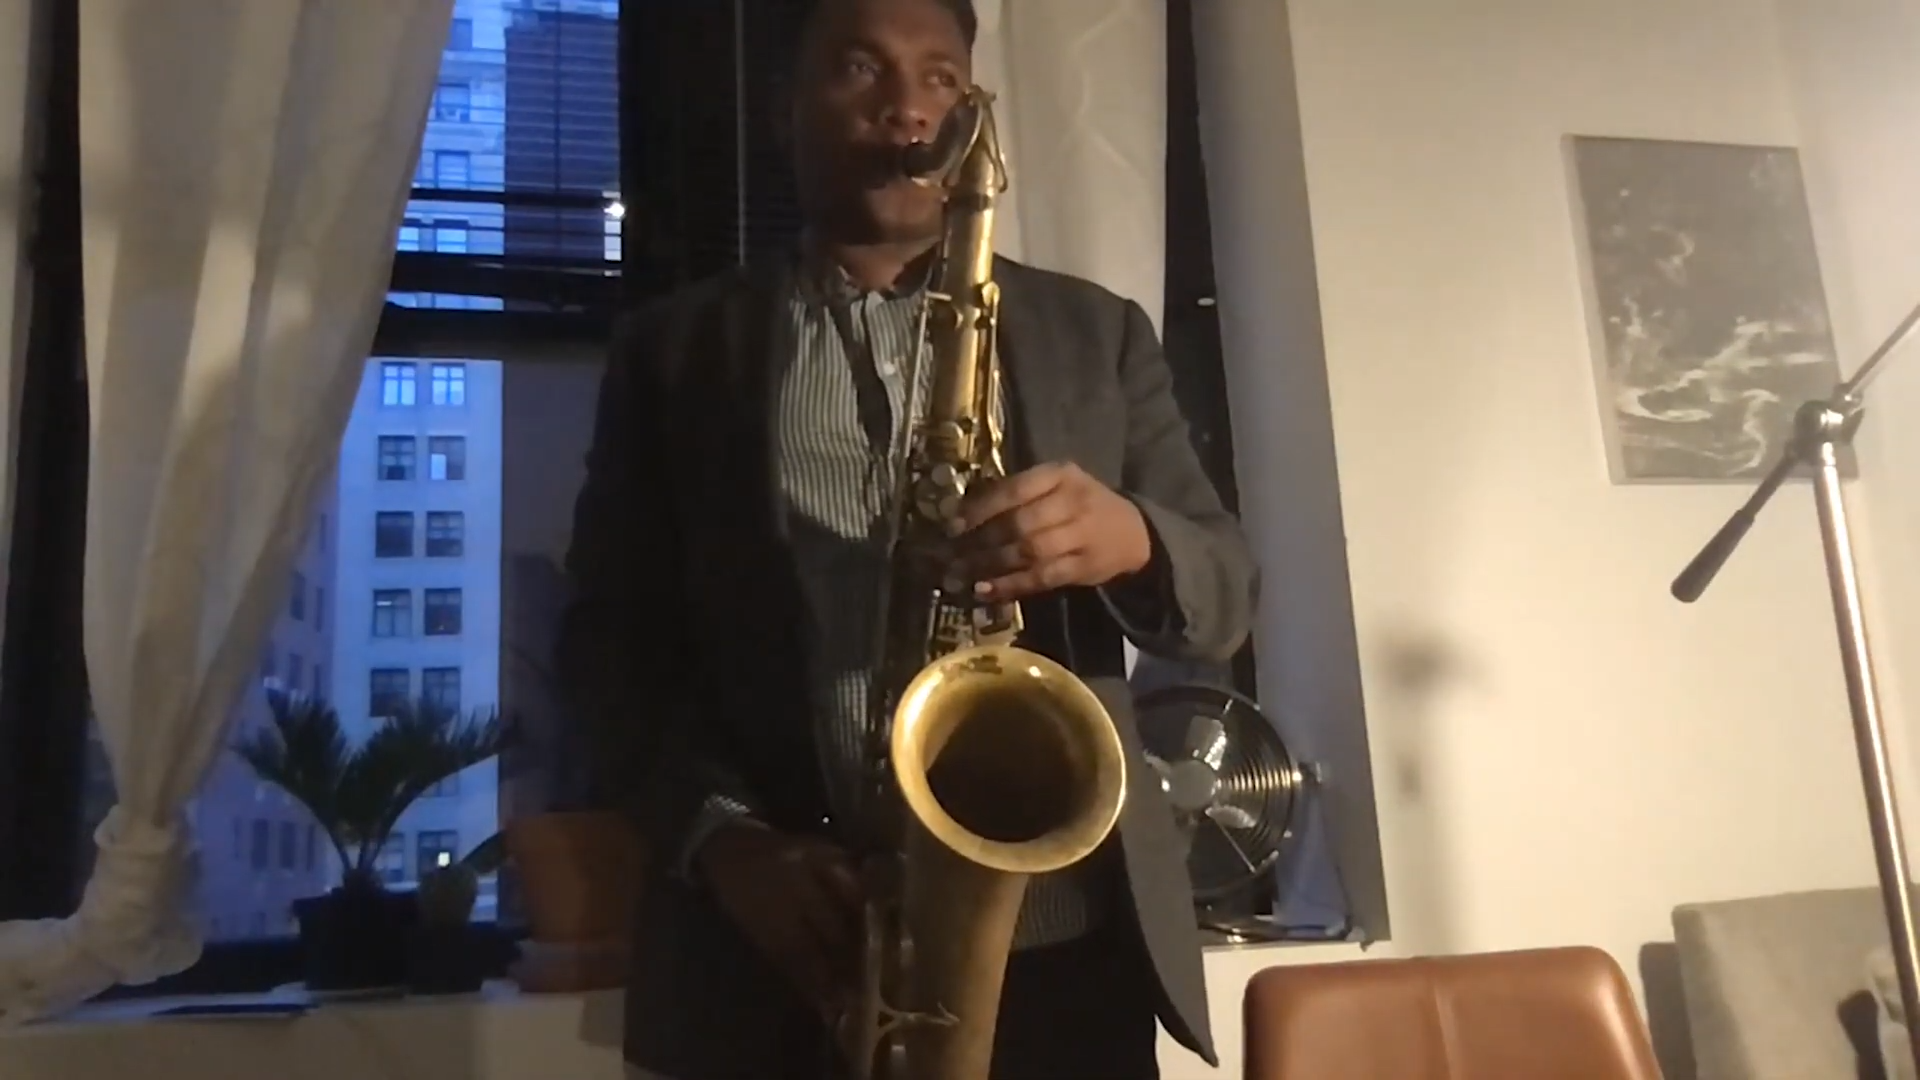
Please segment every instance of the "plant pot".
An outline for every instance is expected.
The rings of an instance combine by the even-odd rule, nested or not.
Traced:
[[[307,988],[323,992],[398,987],[406,984],[408,935],[417,918],[417,908],[412,894],[398,894],[375,888],[337,888],[324,895],[294,902]]]
[[[407,986],[410,993],[420,995],[468,994],[479,991],[483,983],[485,959],[478,936],[471,925],[443,926],[422,924],[414,927],[409,936],[407,950]]]
[[[531,940],[524,947],[514,975],[525,991],[570,992],[616,987],[624,983],[632,921],[636,912],[645,856],[637,830],[622,816],[606,812],[555,812],[516,819],[505,829],[505,841],[518,884]]]

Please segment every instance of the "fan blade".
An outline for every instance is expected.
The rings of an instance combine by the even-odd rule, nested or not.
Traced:
[[[1170,791],[1172,784],[1172,766],[1164,759],[1149,751],[1142,754],[1149,766],[1158,777],[1163,792]]]
[[[1224,724],[1218,718],[1205,714],[1195,714],[1190,718],[1186,735],[1185,750],[1193,758],[1207,764],[1209,768],[1217,772],[1221,767],[1228,745]]]
[[[1257,824],[1255,816],[1241,807],[1229,804],[1215,804],[1204,810],[1206,816],[1222,827],[1246,830],[1254,828]]]

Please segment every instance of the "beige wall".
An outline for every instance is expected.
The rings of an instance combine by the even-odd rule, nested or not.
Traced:
[[[1573,133],[1802,145],[1843,351],[1855,358],[1920,298],[1920,161],[1911,149],[1920,107],[1915,18],[1894,0],[1462,0],[1214,0],[1197,6],[1225,332],[1249,528],[1268,562],[1261,682],[1279,710],[1333,715],[1366,704],[1372,758],[1395,955],[1588,942],[1606,947],[1638,981],[1643,947],[1670,939],[1669,910],[1680,902],[1871,882],[1873,869],[1810,500],[1804,487],[1789,489],[1706,599],[1689,608],[1667,598],[1666,582],[1746,494],[1730,487],[1616,487],[1607,480],[1562,140]],[[1920,394],[1920,356],[1886,380],[1860,491],[1874,599],[1887,614],[1913,591],[1891,568],[1920,532],[1915,424],[1896,432]],[[1237,1076],[1239,992],[1252,969],[1303,954],[1283,950],[1212,958],[1216,1027]],[[1893,624],[1881,628],[1882,660],[1893,683],[1915,667]],[[1329,577],[1345,555],[1351,576],[1354,640],[1349,644]],[[1345,538],[1301,512],[1337,502],[1345,509]],[[1678,1002],[1654,992],[1655,1026],[1672,1031]],[[1297,84],[1300,136],[1289,138],[1289,57]],[[1314,415],[1316,390],[1330,400],[1331,431]],[[1204,1076],[1170,1053],[1169,1077]]]

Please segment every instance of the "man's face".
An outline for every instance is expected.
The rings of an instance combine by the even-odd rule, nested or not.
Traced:
[[[800,56],[792,117],[797,174],[810,211],[837,239],[855,243],[910,242],[936,238],[941,225],[942,193],[906,181],[898,172],[897,150],[911,142],[932,141],[942,121],[971,82],[968,50],[957,20],[936,0],[824,0]]]

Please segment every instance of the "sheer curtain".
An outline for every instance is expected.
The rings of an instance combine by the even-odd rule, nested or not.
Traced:
[[[999,96],[998,118],[1014,178],[996,244],[1002,254],[1033,265],[1086,277],[1140,303],[1158,326],[1164,303],[1166,135],[1166,0],[976,0],[982,29],[975,55],[976,79]]]
[[[306,539],[306,510],[330,473],[384,298],[390,261],[451,17],[452,0],[88,0],[81,8],[81,113],[87,369],[91,415],[84,642],[96,719],[120,799],[96,834],[100,857],[78,913],[69,919],[0,924],[0,1022],[18,1023],[67,1008],[118,982],[146,982],[191,966],[200,953],[193,899],[194,843],[184,809],[225,740],[227,716],[256,665],[260,641],[286,594],[293,555]]]
[[[976,0],[981,29],[974,60],[976,81],[999,95],[996,114],[1013,179],[997,229],[996,248],[1005,257],[1090,279],[1141,305],[1158,328],[1164,315],[1167,40],[1165,0]],[[1126,645],[1127,669],[1133,670],[1137,651]]]

